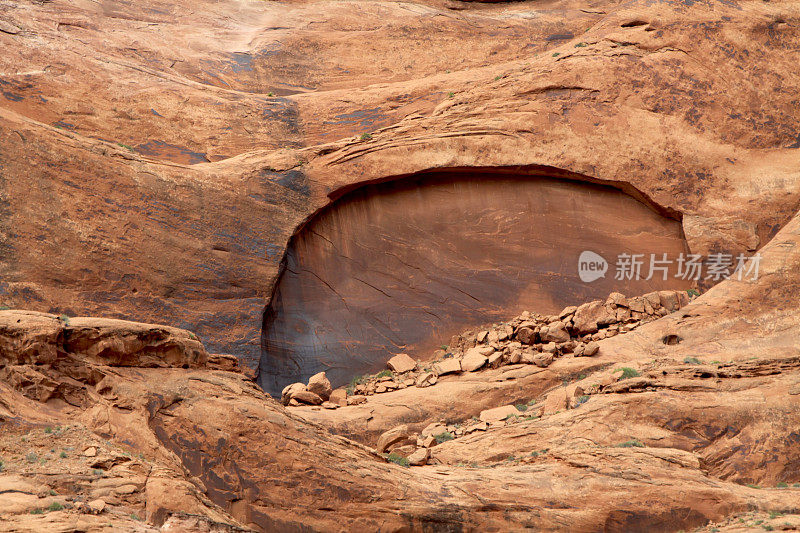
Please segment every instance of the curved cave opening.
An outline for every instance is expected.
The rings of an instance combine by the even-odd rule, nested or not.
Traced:
[[[338,192],[332,202],[301,227],[290,241],[273,295],[263,315],[258,383],[269,394],[279,395],[283,387],[325,370],[334,387],[347,383],[353,376],[380,371],[390,357],[400,352],[425,360],[452,336],[477,325],[498,322],[526,310],[554,314],[566,306],[606,297],[612,290],[632,295],[663,289],[688,288],[689,282],[677,278],[673,261],[665,281],[661,272],[646,280],[648,265],[643,266],[641,279],[615,279],[615,264],[620,253],[673,258],[689,251],[683,233],[680,214],[658,206],[627,183],[607,182],[557,169],[538,166],[534,168],[468,168],[428,171],[374,182]],[[578,272],[578,257],[588,249],[608,261],[607,274],[592,281],[582,281]]]

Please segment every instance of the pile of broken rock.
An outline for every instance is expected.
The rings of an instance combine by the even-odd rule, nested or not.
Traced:
[[[338,408],[341,405],[346,405],[346,392],[342,389],[333,390],[329,380],[328,380],[324,371],[313,375],[309,380],[307,385],[299,382],[289,385],[282,390],[281,400],[283,404],[288,406],[311,405],[320,405],[325,408],[332,409]]]
[[[633,330],[640,325],[674,312],[689,303],[690,297],[686,291],[660,291],[629,298],[617,292],[610,294],[608,298],[566,308],[557,315],[547,316],[525,312],[507,322],[477,331],[468,331],[452,338],[448,350],[437,350],[434,362],[419,364],[405,354],[400,354],[387,361],[393,376],[381,375],[369,378],[353,386],[354,395],[369,395],[412,386],[423,387],[435,384],[441,375],[468,372],[510,364],[534,364],[541,367],[549,366],[555,358],[565,355],[577,357],[596,355],[600,349],[597,341]],[[355,404],[360,400],[356,397],[347,400]]]
[[[365,376],[355,379],[349,390],[339,389],[331,392],[330,385],[323,372],[312,377],[307,385],[300,383],[289,385],[283,390],[282,399],[285,406],[318,405],[330,409],[364,402],[367,396],[414,386],[425,387],[436,384],[440,376],[516,364],[533,364],[540,367],[548,367],[556,358],[564,356],[583,357],[596,355],[600,349],[597,341],[630,331],[642,324],[659,318],[677,310],[689,303],[690,297],[686,291],[658,291],[635,297],[627,297],[617,292],[611,293],[606,300],[597,300],[563,309],[558,315],[542,315],[525,312],[506,322],[475,331],[468,331],[453,337],[447,350],[437,350],[432,361],[421,363],[404,354],[395,355],[386,363],[390,372],[385,371],[373,376]]]

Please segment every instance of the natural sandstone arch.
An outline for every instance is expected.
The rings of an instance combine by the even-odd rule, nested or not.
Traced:
[[[402,352],[424,359],[454,334],[474,325],[501,320],[525,309],[553,313],[568,305],[605,296],[614,289],[631,294],[666,288],[686,287],[689,283],[671,276],[666,280],[616,281],[614,263],[619,253],[667,254],[671,259],[687,251],[679,214],[664,210],[627,184],[605,182],[551,168],[519,169],[439,169],[345,190],[334,202],[310,219],[291,239],[273,296],[264,313],[258,383],[274,395],[285,385],[324,370],[335,385],[341,385],[354,375],[380,370],[391,355]],[[591,283],[580,282],[577,272],[578,255],[585,249],[601,253],[610,263],[606,277]]]

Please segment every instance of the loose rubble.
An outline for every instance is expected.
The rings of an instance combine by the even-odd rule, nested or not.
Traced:
[[[311,405],[334,409],[338,407],[363,403],[368,396],[410,387],[426,387],[435,385],[441,376],[476,371],[513,364],[530,364],[545,368],[561,357],[589,357],[597,355],[601,349],[598,341],[631,331],[640,325],[664,316],[679,309],[689,303],[690,297],[686,291],[658,291],[630,298],[618,292],[611,293],[605,300],[596,300],[577,306],[568,306],[556,315],[542,315],[525,312],[507,322],[487,328],[465,332],[452,338],[446,350],[437,350],[437,360],[421,363],[404,354],[395,355],[387,363],[388,369],[376,375],[356,377],[346,389],[331,391],[329,383],[323,372],[312,377],[308,384],[296,383],[287,386],[282,393],[282,403],[289,406]]]

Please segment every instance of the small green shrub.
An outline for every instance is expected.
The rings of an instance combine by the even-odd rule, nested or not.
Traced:
[[[61,451],[59,455],[60,458],[63,459],[67,458],[67,455],[65,451]]]
[[[101,476],[104,474],[103,470],[99,469],[93,469],[93,474],[97,476]]]
[[[30,514],[35,515],[40,515],[44,514],[45,510],[41,508],[36,508],[38,509],[32,509],[30,512]]]
[[[528,407],[528,405],[526,404],[516,404],[515,406],[517,410],[523,412],[527,411]]]
[[[57,318],[62,322],[63,322],[65,326],[69,326],[70,324],[70,317],[66,315],[61,315]]]
[[[37,463],[39,460],[38,456],[35,452],[31,452],[26,455],[26,461],[30,463]]]
[[[575,47],[585,47],[588,45],[584,42],[580,42],[576,44],[575,43]]]
[[[788,484],[784,482],[780,482],[775,486],[778,488],[788,488]]]
[[[53,432],[52,428],[48,426],[44,429],[44,433],[49,434],[51,434]]]
[[[623,448],[628,448],[637,447],[642,448],[646,446],[643,443],[636,439],[632,439],[630,440],[619,444],[618,447]]]
[[[579,397],[578,396],[576,406],[579,406],[587,402],[590,398],[590,396],[588,395],[583,395]]]
[[[748,483],[746,486],[752,488],[756,489],[760,489],[761,487],[755,484]]]
[[[392,377],[394,373],[390,370],[386,369],[375,375],[375,378],[379,379],[385,377]]]
[[[698,290],[694,289],[689,289],[688,288],[687,293],[690,297],[695,296],[699,296],[700,294]]]
[[[453,98],[455,96],[454,92],[450,91],[452,92],[448,92],[448,96],[449,98]]]
[[[495,75],[494,81],[497,81],[501,79],[502,77],[501,75],[497,75],[496,77]]]
[[[134,149],[130,146],[126,144],[122,143],[117,143],[117,145],[130,151],[134,151]]]
[[[508,414],[507,416],[503,418],[504,421],[508,421],[512,419],[516,419],[520,417],[519,416],[515,414]]]
[[[58,502],[53,502],[48,506],[47,510],[50,511],[60,511],[64,509],[64,506]]]
[[[365,382],[367,377],[363,376],[356,376],[352,378],[350,384],[346,388],[347,394],[352,395],[356,386]]]
[[[454,435],[448,431],[446,431],[439,434],[435,435],[434,436],[435,440],[440,444],[447,441],[452,440],[454,439]]]
[[[699,365],[703,363],[697,358],[688,356],[684,359],[684,363],[689,364],[695,365]]]
[[[130,518],[136,521],[141,521],[141,519],[137,514],[133,513],[131,513]]]
[[[410,467],[409,461],[407,458],[395,453],[391,453],[385,458],[390,462],[397,464],[404,467]]]
[[[360,137],[361,140],[364,141],[370,140],[373,138],[371,134],[367,133],[363,133]]]
[[[0,473],[3,472],[4,468],[4,464],[2,460],[0,460]]]
[[[51,489],[49,491],[49,495],[52,496],[56,496],[57,494],[57,492],[55,490]]]
[[[269,97],[274,97],[274,93],[272,92],[270,92],[266,95]]]
[[[620,378],[621,379],[627,379],[631,378],[638,377],[641,375],[637,370],[629,367],[622,367],[622,368],[618,370],[622,370],[622,374]]]
[[[767,524],[763,526],[763,529],[767,531],[773,531],[774,529],[775,528],[771,525]]]
[[[552,55],[552,57],[557,57],[561,54],[558,52],[554,52]]]

